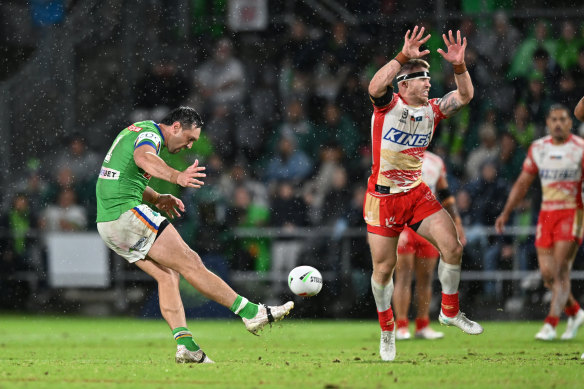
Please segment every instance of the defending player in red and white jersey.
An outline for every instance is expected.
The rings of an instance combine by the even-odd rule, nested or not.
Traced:
[[[584,322],[584,312],[571,293],[570,280],[570,271],[584,234],[582,192],[582,185],[584,178],[584,139],[571,134],[572,122],[568,109],[561,105],[555,105],[550,108],[546,120],[549,135],[534,141],[530,147],[521,173],[513,186],[501,215],[496,220],[495,225],[497,232],[502,233],[512,211],[523,198],[537,175],[539,175],[542,187],[542,203],[538,221],[535,242],[540,270],[545,286],[551,290],[552,298],[548,315],[541,330],[534,336],[540,340],[553,340],[556,336],[556,330],[562,310],[568,315],[568,323],[562,339],[570,339],[574,338],[580,325]]]
[[[427,54],[430,50],[420,50],[420,46],[426,42],[430,36],[424,36],[424,29],[417,26],[412,31],[408,30],[405,35],[403,48],[397,56],[376,72],[369,85],[369,93],[374,106],[372,121],[372,146],[373,166],[364,203],[364,216],[367,226],[373,265],[371,283],[381,328],[380,353],[382,360],[389,361],[395,359],[395,329],[391,301],[394,287],[392,277],[397,260],[397,247],[399,235],[407,225],[434,244],[442,255],[438,268],[438,275],[443,290],[441,311],[439,317],[440,322],[446,325],[453,325],[470,334],[480,334],[483,330],[480,325],[466,318],[459,310],[458,289],[460,279],[462,248],[452,219],[443,209],[421,177],[423,155],[440,120],[453,115],[472,100],[474,89],[464,61],[466,38],[462,39],[459,30],[454,37],[452,31],[442,35],[448,51],[438,50],[445,60],[453,64],[457,88],[440,99],[429,99],[430,79],[428,62],[419,59]],[[398,82],[399,94],[393,93],[393,78]]]
[[[445,333],[434,331],[430,326],[429,311],[432,294],[432,288],[433,276],[440,254],[434,246],[407,226],[400,235],[397,250],[398,259],[395,271],[395,287],[393,297],[393,308],[397,327],[396,332],[396,340],[403,340],[410,339],[408,313],[411,301],[411,285],[414,272],[416,276],[415,290],[416,302],[416,323],[415,337],[423,339],[441,339]],[[450,192],[446,175],[446,167],[441,157],[427,150],[423,155],[422,178],[454,221],[462,244],[464,245],[466,241],[461,219],[456,209],[454,197]]]

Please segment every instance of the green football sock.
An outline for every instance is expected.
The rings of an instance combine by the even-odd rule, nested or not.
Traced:
[[[172,332],[175,339],[178,345],[184,345],[188,350],[192,351],[196,351],[201,348],[194,342],[192,334],[186,327],[176,327]]]
[[[238,295],[235,301],[230,309],[233,313],[237,314],[241,317],[246,319],[250,319],[256,316],[258,309],[258,305],[250,302],[244,297]]]

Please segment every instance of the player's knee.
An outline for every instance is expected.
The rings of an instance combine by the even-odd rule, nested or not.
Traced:
[[[445,245],[442,249],[442,253],[443,259],[446,263],[455,264],[460,264],[462,259],[463,247],[461,243],[457,239]]]
[[[384,283],[388,282],[393,274],[393,267],[391,267],[386,265],[382,265],[374,268],[374,272],[377,277],[375,278],[381,279],[383,283]]]
[[[166,288],[178,288],[178,287],[180,280],[180,274],[174,270],[168,269],[168,271],[166,272],[160,273],[156,278],[158,284]]]

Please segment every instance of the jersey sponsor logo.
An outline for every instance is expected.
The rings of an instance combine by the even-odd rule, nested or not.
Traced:
[[[130,131],[136,132],[140,132],[142,129],[142,128],[137,126],[133,124],[129,126],[128,129]]]
[[[120,175],[120,172],[114,169],[108,168],[102,166],[101,170],[100,171],[99,178],[111,180],[118,180]]]
[[[539,175],[541,179],[554,180],[571,180],[575,181],[580,179],[580,169],[573,169],[569,170],[565,169],[558,170],[546,169],[540,169]]]
[[[407,146],[424,147],[428,146],[429,142],[429,134],[411,134],[392,128],[384,135],[383,139],[394,143]]]

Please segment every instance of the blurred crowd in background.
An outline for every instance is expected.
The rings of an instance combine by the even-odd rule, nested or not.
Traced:
[[[189,105],[200,111],[205,121],[200,139],[191,149],[176,155],[161,154],[174,167],[182,170],[197,159],[208,169],[204,188],[188,191],[153,178],[151,185],[160,192],[177,194],[185,203],[186,213],[174,223],[188,242],[199,254],[220,253],[234,270],[268,272],[274,267],[302,262],[334,270],[339,248],[334,243],[347,230],[363,227],[362,202],[371,165],[370,127],[372,108],[366,89],[374,73],[400,51],[405,33],[415,22],[399,21],[388,30],[375,23],[356,24],[339,21],[324,25],[297,14],[257,35],[233,33],[219,16],[225,12],[226,2],[194,2],[208,4],[192,15],[204,22],[194,24],[191,45],[197,46],[197,57],[184,60],[193,51],[172,45],[175,32],[159,20],[162,47],[147,60],[131,89],[132,109],[114,123],[99,122],[101,143],[87,136],[82,128],[63,137],[62,145],[24,159],[22,174],[12,178],[10,190],[3,190],[0,223],[0,263],[3,275],[35,268],[30,251],[37,246],[39,233],[95,230],[95,184],[103,156],[117,132],[133,122],[150,119],[156,121],[175,106]],[[448,168],[448,179],[464,224],[468,241],[463,259],[467,269],[537,269],[531,234],[502,237],[486,234],[482,227],[492,227],[520,170],[530,143],[546,134],[545,115],[551,104],[562,103],[571,110],[584,94],[584,23],[581,18],[510,18],[504,8],[483,17],[464,16],[444,23],[450,29],[459,29],[468,42],[465,61],[475,87],[475,99],[457,115],[440,123],[429,149],[443,158]],[[439,97],[456,88],[451,68],[435,50],[444,46],[441,34],[448,31],[436,28],[430,17],[415,21],[433,35],[426,45],[430,50],[431,97]],[[330,226],[331,235],[307,239],[262,237],[233,238],[238,227],[275,227],[289,233],[299,228]],[[540,197],[539,188],[534,186],[509,223],[518,226],[535,226]],[[351,239],[351,267],[368,273],[371,259],[364,237]],[[497,297],[493,282],[480,285],[485,297]],[[584,134],[584,126],[574,119],[574,134]],[[385,18],[391,18],[391,2],[380,2],[390,9],[381,9]],[[362,13],[357,2],[348,2],[348,9]]]

